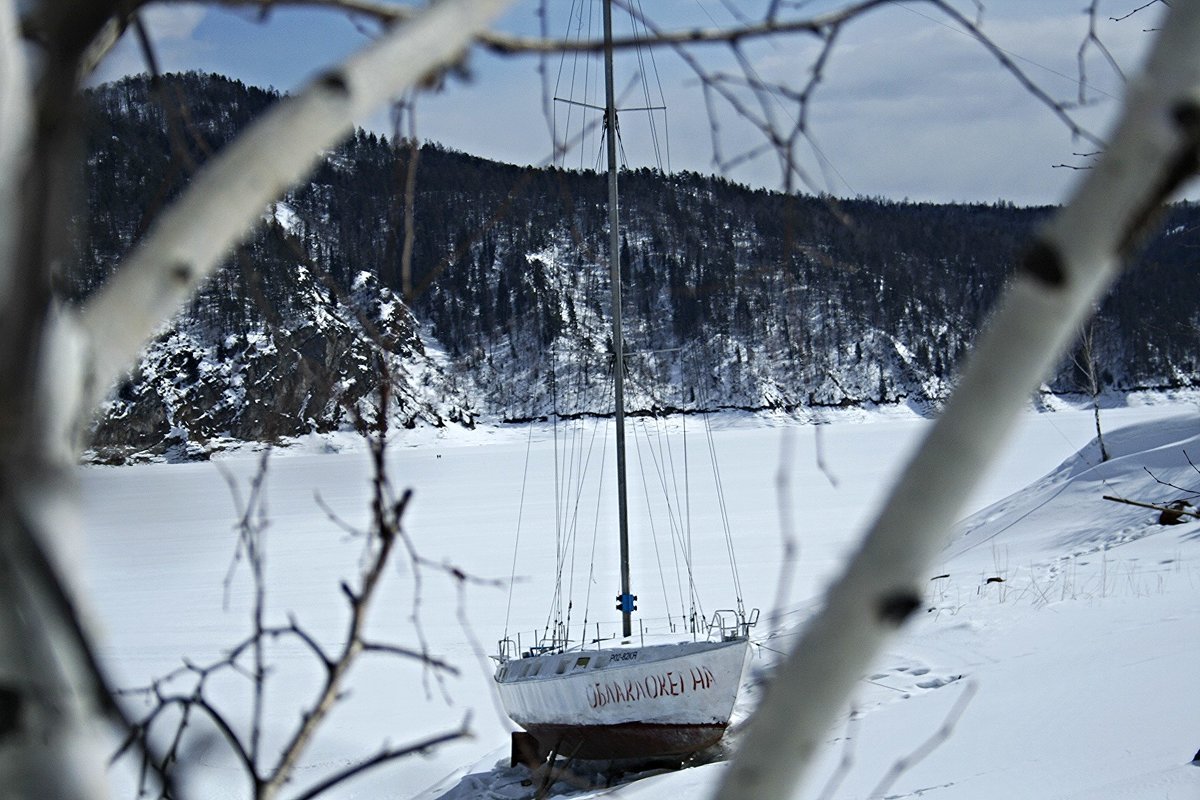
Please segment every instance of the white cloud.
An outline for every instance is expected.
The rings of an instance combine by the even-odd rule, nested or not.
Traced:
[[[151,5],[142,12],[142,19],[153,40],[161,44],[191,40],[208,11],[204,6],[196,4],[172,3],[168,5]]]

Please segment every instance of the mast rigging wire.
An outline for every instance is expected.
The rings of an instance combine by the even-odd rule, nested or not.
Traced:
[[[564,387],[566,393],[560,398],[556,372],[551,368],[552,385],[555,485],[556,570],[554,596],[545,631],[555,630],[551,644],[566,646],[574,608],[569,598],[574,594],[581,503],[599,425],[594,426],[589,440],[579,417],[560,431],[560,403],[566,400],[568,413],[579,404],[584,393],[584,370],[575,370],[578,386]],[[681,605],[688,609],[694,626],[697,610],[704,619],[694,570],[688,455],[685,419],[683,451],[683,497],[681,501],[676,455],[669,441],[664,441],[664,422],[656,416],[653,436],[644,419],[639,427],[664,497]],[[577,141],[581,171],[594,134],[599,136],[598,154],[603,152],[605,135],[614,135],[625,167],[629,164],[619,124],[610,132],[605,124],[588,123],[588,116],[604,109],[591,99],[601,83],[597,78],[599,56],[575,50],[568,64],[567,53],[562,53],[554,86],[552,121],[560,165],[565,166],[567,148],[558,145],[559,105],[565,106],[566,130],[577,124],[583,129]],[[626,91],[638,86],[644,101],[643,107],[622,109],[646,113],[652,150],[659,171],[670,170],[669,135],[664,105],[665,94],[653,51],[647,57],[642,47],[634,47],[638,71]],[[742,591],[720,471],[715,461],[715,443],[710,419],[706,412],[704,422],[722,526],[740,613],[743,609]],[[650,495],[641,440],[635,436],[652,536],[668,619],[672,617]],[[600,523],[604,478],[602,473],[598,491],[583,611],[583,642],[589,620],[591,588],[596,576],[595,556]],[[572,0],[567,27],[578,38],[591,37],[597,21],[596,5]],[[647,32],[641,0],[627,6],[635,38]],[[585,283],[594,289],[601,282],[596,270],[586,269]],[[683,601],[684,570],[690,603]],[[569,86],[571,100],[558,96]],[[608,452],[604,447],[601,460],[602,468]],[[563,145],[576,139],[564,135]],[[655,114],[663,112],[661,126]]]
[[[522,479],[512,563],[509,582],[503,638],[508,639],[513,592],[516,580],[516,570],[519,548],[521,525],[523,514],[533,434],[533,425],[530,425],[527,440],[527,446]]]

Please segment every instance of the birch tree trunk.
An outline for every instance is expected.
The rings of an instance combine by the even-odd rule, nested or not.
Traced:
[[[1129,84],[1122,117],[1099,164],[1084,177],[1068,204],[1053,218],[1034,243],[966,365],[957,392],[900,479],[847,569],[826,595],[825,605],[776,671],[716,795],[719,800],[780,800],[795,794],[813,757],[858,681],[905,619],[920,606],[930,565],[946,543],[964,503],[1034,392],[1109,286],[1159,208],[1197,170],[1200,153],[1200,2],[1173,3],[1141,76]]]
[[[53,221],[28,218],[45,210],[26,196],[32,175],[69,175],[69,163],[35,163],[35,153],[63,149],[38,147],[46,125],[31,133],[33,83],[23,69],[28,46],[21,40],[13,0],[0,0],[0,779],[0,797],[72,800],[107,796],[103,728],[114,707],[92,655],[84,619],[76,607],[72,566],[78,557],[79,511],[75,469],[87,424],[97,404],[128,368],[156,328],[175,314],[231,247],[249,232],[268,203],[306,175],[326,148],[334,146],[365,113],[461,58],[474,39],[488,27],[512,0],[443,0],[385,35],[294,97],[280,102],[205,168],[150,230],[137,250],[81,311],[57,305],[49,290],[52,265],[39,247],[18,248],[18,232]],[[72,75],[68,101],[73,101],[74,63],[55,63],[52,42],[44,48],[43,74]],[[60,15],[73,13],[69,3],[51,9]],[[88,42],[67,43],[78,56]],[[97,17],[99,3],[87,11]]]

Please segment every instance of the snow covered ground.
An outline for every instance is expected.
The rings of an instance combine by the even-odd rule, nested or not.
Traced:
[[[1101,500],[1105,494],[1159,502],[1184,494],[1159,482],[1200,489],[1200,413],[1193,398],[1106,410],[1103,419],[1112,460],[1099,466],[1091,413],[1067,409],[1026,416],[1002,462],[968,503],[970,514],[930,577],[926,612],[897,639],[863,681],[852,708],[833,729],[805,797],[1054,798],[1198,800],[1200,767],[1188,763],[1200,746],[1200,522],[1160,527],[1156,512]],[[423,636],[431,652],[458,665],[460,675],[440,679],[413,662],[368,655],[298,774],[297,791],[358,756],[455,728],[469,717],[473,737],[389,766],[343,786],[332,797],[444,799],[532,797],[521,770],[507,770],[508,725],[493,699],[488,658],[504,629],[527,636],[545,622],[554,580],[553,428],[543,424],[502,429],[400,432],[390,452],[391,480],[415,490],[405,527],[424,558],[507,584],[515,562],[516,590],[460,582],[432,566],[417,569],[402,556],[390,571],[368,627],[371,639],[413,645]],[[83,468],[88,580],[103,637],[102,656],[119,686],[140,686],[182,663],[210,661],[249,632],[250,582],[244,564],[233,568],[235,506],[225,475],[244,486],[258,464],[258,453],[240,451],[210,463]],[[712,419],[712,435],[736,546],[745,603],[765,610],[736,718],[743,719],[774,656],[789,645],[928,423],[901,409],[831,415],[828,425],[799,424],[790,418],[727,414]],[[268,617],[282,624],[291,613],[324,643],[340,642],[348,614],[338,581],[352,579],[361,564],[362,543],[330,520],[324,505],[352,527],[366,522],[369,470],[366,453],[350,436],[315,437],[274,453],[269,461],[267,553]],[[588,468],[578,508],[577,561],[582,564],[600,527],[589,619],[611,624],[616,591],[615,538],[608,535],[612,458],[587,449],[588,427],[558,457]],[[733,601],[719,516],[704,427],[695,417],[686,420],[696,567],[707,612]],[[633,581],[647,634],[673,636],[661,608],[680,614],[677,591],[658,579],[658,561],[673,565],[665,505],[653,499],[654,535],[645,519],[647,502],[636,477],[631,490],[636,560]],[[264,752],[270,753],[297,721],[322,674],[300,647],[272,647]],[[704,796],[724,767],[717,763],[598,790],[561,788],[577,797],[664,798]],[[187,783],[197,798],[245,798],[248,786],[219,743],[208,740],[188,753],[201,766]],[[632,438],[633,470],[674,459],[682,482],[679,419],[668,451],[654,426]],[[249,682],[235,677],[213,685],[213,695],[237,724],[246,721]],[[115,767],[116,796],[132,796],[131,766]],[[791,528],[800,549],[794,563],[784,564],[782,531]],[[786,599],[772,615],[784,571],[788,576]],[[574,578],[578,596],[590,585],[583,569]]]

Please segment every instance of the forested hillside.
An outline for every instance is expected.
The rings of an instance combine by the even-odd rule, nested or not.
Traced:
[[[602,175],[508,166],[425,144],[417,158],[410,304],[403,303],[404,187],[413,156],[408,144],[362,131],[324,158],[310,181],[264,212],[264,223],[171,329],[163,331],[134,375],[118,390],[97,426],[98,449],[120,456],[139,451],[197,455],[222,438],[261,440],[358,424],[384,375],[393,387],[390,413],[405,424],[524,419],[548,414],[610,413],[606,189]],[[933,405],[946,395],[958,364],[1044,210],[995,205],[960,206],[780,195],[706,176],[638,170],[622,172],[622,276],[629,351],[629,402],[636,409],[796,408],[907,400]],[[156,90],[146,78],[130,78],[88,92],[87,193],[78,215],[76,257],[64,277],[69,292],[81,297],[98,285],[190,175],[278,95],[217,76],[190,74],[166,78]],[[1196,253],[1200,251],[1200,212],[1180,205],[1104,305],[1093,331],[1093,353],[1100,381],[1109,390],[1190,385],[1197,381]],[[1074,393],[1088,388],[1077,357],[1066,361],[1049,389]]]

